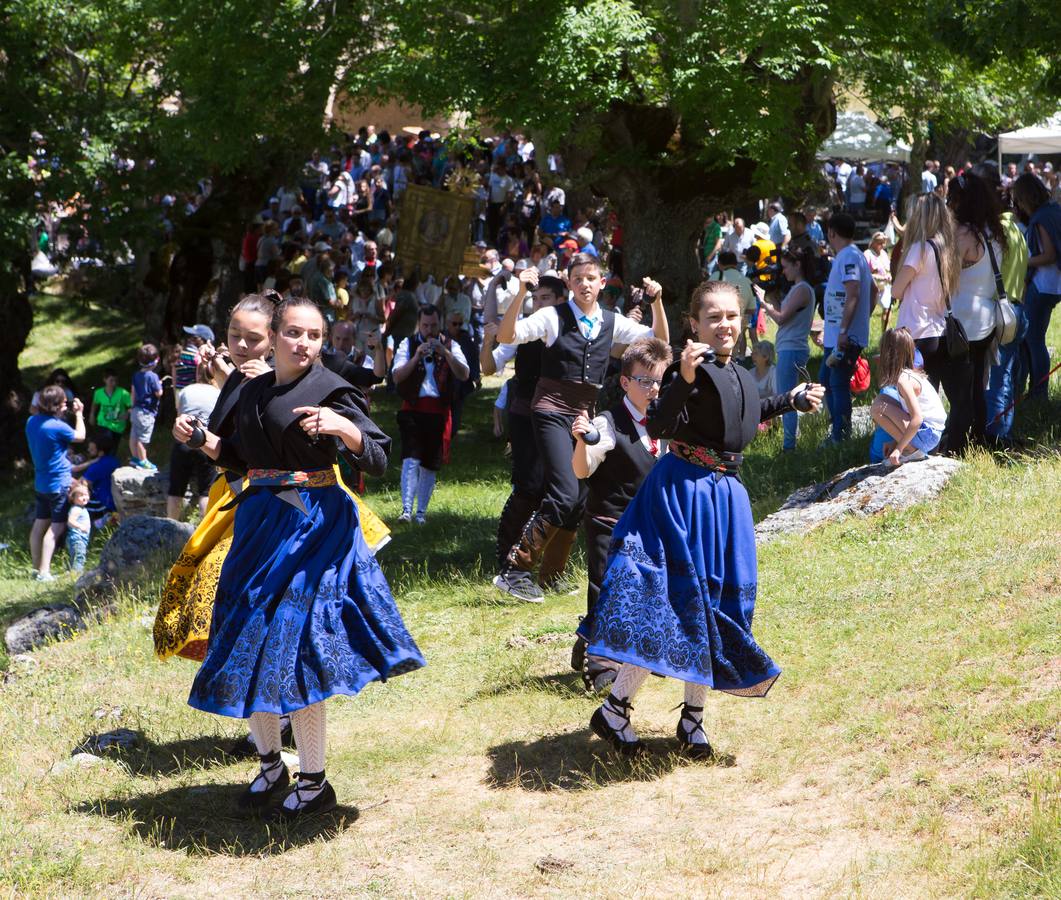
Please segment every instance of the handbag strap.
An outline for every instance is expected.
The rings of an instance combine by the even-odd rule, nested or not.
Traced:
[[[940,255],[939,251],[934,241],[930,239],[928,243],[933,252],[935,259],[943,297],[948,313],[952,312],[949,297],[949,293],[944,282],[943,278]]]
[[[1007,302],[1008,298],[1000,270],[996,260],[993,248],[992,243],[982,231],[978,234],[985,244],[986,250],[989,256],[994,276],[996,287],[996,298],[999,303]]]

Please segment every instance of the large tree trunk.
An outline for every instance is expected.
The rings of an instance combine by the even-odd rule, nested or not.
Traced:
[[[638,286],[646,275],[659,282],[663,288],[664,302],[669,314],[672,341],[677,342],[681,339],[685,321],[684,313],[688,306],[693,290],[703,279],[697,252],[705,217],[715,211],[715,203],[708,197],[692,197],[682,203],[666,202],[651,192],[651,184],[645,184],[633,201],[616,203],[623,228],[623,255],[624,279],[627,285]]]
[[[11,270],[0,269],[0,470],[9,473],[15,462],[26,458],[26,447],[24,437],[24,424],[28,409],[29,393],[22,381],[17,361],[26,344],[33,322],[33,312],[28,293],[30,282],[30,257],[26,255],[15,262]]]
[[[212,325],[216,334],[223,334],[229,309],[239,300],[242,286],[237,264],[244,227],[261,209],[270,189],[281,179],[282,166],[260,165],[253,169],[240,170],[229,175],[215,177],[213,190],[201,206],[178,227],[174,236],[174,245],[153,250],[140,268],[138,290],[142,298],[147,332],[167,341],[179,340],[182,326],[198,322]]]

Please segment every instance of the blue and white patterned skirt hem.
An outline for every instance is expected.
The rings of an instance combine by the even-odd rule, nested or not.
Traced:
[[[743,696],[765,696],[782,671],[756,643],[751,632],[757,588],[757,563],[752,513],[746,490],[736,478],[721,475],[667,454],[653,469],[615,527],[608,564],[595,614],[583,621],[578,632],[588,641],[588,653],[646,668],[653,672]]]
[[[217,590],[207,653],[191,689],[189,704],[199,710],[245,719],[255,712],[288,713],[336,695],[355,695],[367,684],[423,667],[425,660],[406,629],[382,571],[362,538],[355,502],[339,486],[298,489],[309,516],[265,490],[247,496],[237,507],[232,546],[223,566]]]

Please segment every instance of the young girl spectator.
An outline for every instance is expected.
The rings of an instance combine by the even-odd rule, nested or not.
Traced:
[[[1050,356],[1046,344],[1046,335],[1053,309],[1061,299],[1061,205],[1052,199],[1049,191],[1035,175],[1024,174],[1015,181],[1011,190],[1013,202],[1021,220],[1027,227],[1027,239],[1029,250],[1028,264],[1031,275],[1024,300],[1024,312],[1027,318],[1027,328],[1024,344],[1030,359],[1030,374],[1029,397],[1046,397],[1048,386],[1045,379],[1050,367]]]
[[[156,346],[149,343],[141,346],[136,354],[140,370],[133,375],[132,392],[131,428],[129,441],[132,466],[153,470],[158,468],[147,459],[147,448],[151,441],[160,401],[163,391],[162,383],[155,371],[159,358],[159,352]]]
[[[809,357],[808,337],[815,312],[815,294],[810,282],[816,261],[815,251],[804,248],[786,250],[782,253],[781,264],[785,278],[793,284],[777,309],[770,303],[763,304],[764,312],[779,326],[775,335],[777,360],[775,371],[775,386],[780,393],[790,390],[800,382],[799,370],[807,365]],[[794,451],[798,434],[799,415],[793,411],[783,414],[783,451]]]
[[[87,507],[90,500],[90,490],[87,481],[77,479],[72,482],[68,490],[69,510],[67,516],[66,546],[68,554],[70,571],[79,575],[83,573],[91,529],[91,518]]]
[[[906,462],[924,459],[940,443],[946,418],[940,397],[923,372],[914,369],[915,344],[906,328],[898,328],[886,332],[882,338],[880,348],[879,373],[881,391],[871,407],[872,418],[893,440],[883,445],[883,451],[889,465],[896,466]]]

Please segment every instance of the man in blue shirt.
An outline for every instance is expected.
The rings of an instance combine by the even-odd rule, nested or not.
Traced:
[[[29,418],[25,431],[35,471],[36,512],[30,535],[30,550],[36,581],[54,581],[50,567],[56,544],[65,531],[68,507],[67,492],[72,478],[70,461],[66,453],[70,443],[84,440],[86,433],[81,400],[75,398],[72,403],[76,426],[72,429],[61,417],[66,412],[67,400],[63,387],[51,385],[40,390],[39,401],[40,413]]]
[[[824,356],[819,379],[827,387],[826,400],[832,422],[831,432],[823,444],[837,444],[850,437],[851,403],[850,380],[862,348],[868,346],[870,314],[877,295],[869,266],[862,251],[854,244],[855,220],[849,215],[841,213],[831,216],[828,225],[828,238],[835,255],[824,293]]]
[[[543,216],[539,224],[539,230],[542,235],[550,238],[554,245],[558,236],[571,230],[571,220],[564,215],[561,204],[555,201],[550,204],[549,213]]]

